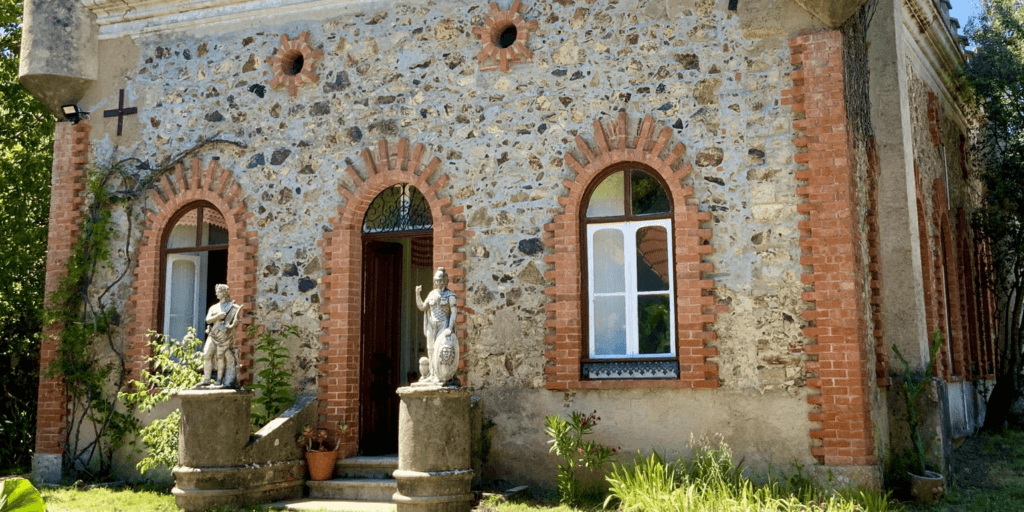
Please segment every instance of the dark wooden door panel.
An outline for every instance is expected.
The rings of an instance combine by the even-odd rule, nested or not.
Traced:
[[[364,456],[397,453],[398,400],[396,390],[400,382],[400,359],[401,337],[400,329],[401,309],[400,291],[402,267],[403,245],[395,243],[368,241],[364,247],[363,303],[360,387],[360,451]]]

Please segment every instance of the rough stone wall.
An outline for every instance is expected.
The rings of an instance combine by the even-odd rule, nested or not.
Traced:
[[[484,3],[384,3],[337,7],[308,20],[299,13],[278,19],[130,35],[101,41],[101,68],[108,70],[81,102],[95,112],[117,107],[117,90],[125,88],[126,106],[138,106],[139,114],[125,118],[123,136],[115,133],[116,119],[94,116],[93,161],[99,165],[133,156],[153,166],[215,136],[243,142],[247,147],[207,146],[196,156],[230,172],[253,216],[248,222],[258,241],[254,322],[271,326],[295,323],[303,334],[290,342],[295,389],[314,390],[321,361],[324,263],[319,243],[346,201],[338,189],[356,186],[346,167],[368,180],[371,172],[360,153],[383,139],[424,144],[424,161],[436,156],[447,180],[438,192],[462,211],[468,232],[461,269],[465,274],[467,382],[484,394],[487,411],[498,423],[492,470],[534,481],[532,460],[546,460],[546,444],[537,441],[544,415],[593,406],[609,420],[605,440],[626,449],[678,450],[690,433],[721,433],[754,463],[810,462],[803,346],[804,311],[797,187],[792,111],[781,103],[782,90],[791,87],[789,36],[818,24],[789,2],[775,10],[758,4],[730,13],[721,2],[648,2],[640,6],[562,1],[526,5],[522,16],[539,24],[528,40],[532,61],[512,64],[510,72],[482,71],[475,58],[482,44],[470,31],[483,23]],[[577,137],[592,133],[593,123],[621,111],[636,119],[651,115],[658,128],[669,127],[695,169],[681,184],[693,188],[692,202],[711,215],[713,280],[715,297],[729,308],[714,323],[721,390],[677,391],[598,391],[561,395],[544,390],[546,252],[539,238],[572,174],[564,162]],[[267,60],[282,43],[282,34],[295,41],[303,31],[315,51],[317,82],[299,86],[293,98],[286,89],[266,88],[275,74]],[[114,244],[132,256],[140,247],[139,230]],[[654,439],[634,427],[642,422],[662,426]],[[507,410],[528,410],[529,424],[508,418]],[[772,437],[751,425],[771,417]],[[111,291],[127,302],[128,285]],[[718,407],[740,416],[707,412]],[[667,410],[690,419],[678,422]]]

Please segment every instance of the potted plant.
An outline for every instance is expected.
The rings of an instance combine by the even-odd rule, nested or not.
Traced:
[[[343,421],[338,429],[307,425],[300,434],[298,440],[304,451],[310,474],[311,480],[318,481],[330,479],[333,473],[341,438],[341,433],[347,430],[347,426]]]
[[[923,375],[914,375],[909,362],[894,344],[893,351],[904,367],[903,384],[908,427],[912,444],[910,477],[911,483],[911,494],[919,502],[931,504],[938,501],[945,492],[944,477],[939,473],[928,470],[926,464],[926,451],[916,408],[917,400],[929,384],[936,362],[936,356],[943,342],[943,334],[937,330],[932,333],[932,341],[929,348],[930,358]]]

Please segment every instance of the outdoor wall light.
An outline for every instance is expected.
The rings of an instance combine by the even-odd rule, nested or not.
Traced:
[[[72,124],[76,124],[83,119],[87,119],[89,113],[80,109],[76,104],[66,104],[61,107],[62,112],[66,120],[70,121]]]

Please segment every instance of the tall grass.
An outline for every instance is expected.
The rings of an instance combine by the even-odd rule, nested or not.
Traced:
[[[607,478],[610,485],[609,495],[605,502],[606,509],[614,503],[621,511],[630,512],[886,512],[891,510],[887,495],[861,490],[848,490],[836,493],[821,489],[804,476],[798,476],[757,485],[743,474],[742,460],[736,463],[728,446],[721,441],[715,446],[706,441],[696,444],[691,460],[667,461],[655,452],[648,456],[639,455],[632,465],[614,464]]]

